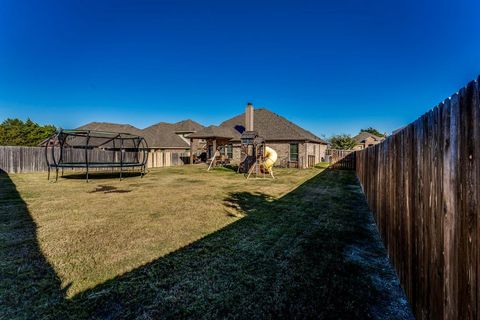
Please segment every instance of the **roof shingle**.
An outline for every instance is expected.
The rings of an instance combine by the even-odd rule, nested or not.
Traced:
[[[172,125],[175,132],[195,132],[200,130],[204,128],[204,126],[190,119],[188,119],[172,124]]]
[[[146,128],[142,130],[149,145],[149,147],[160,148],[177,148],[184,149],[189,148],[189,144],[179,136],[175,133],[185,133],[194,132],[203,128],[202,125],[194,121],[188,119],[175,123],[171,123],[161,122]]]
[[[211,125],[211,126],[204,128],[203,129],[189,135],[188,137],[191,138],[203,139],[212,138],[225,138],[229,139],[240,138],[240,134],[239,132],[227,127],[222,127]]]
[[[286,140],[305,141],[310,141],[325,144],[327,143],[312,133],[304,129],[279,115],[266,109],[254,109],[254,130],[267,141],[282,141]],[[245,129],[245,114],[242,113],[220,124],[220,127],[235,129],[240,135]]]
[[[140,136],[143,136],[142,130],[139,129],[131,125],[127,124],[120,124],[105,122],[91,122],[75,129],[80,130],[89,130],[109,132],[122,133],[127,133]]]

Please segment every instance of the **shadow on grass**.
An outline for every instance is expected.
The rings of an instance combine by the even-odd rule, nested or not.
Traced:
[[[109,172],[101,171],[92,171],[94,172],[89,172],[89,179],[91,180],[106,179],[118,179],[120,178],[120,174],[118,171],[114,172],[110,171]],[[80,179],[84,180],[86,179],[86,175],[84,172],[66,171],[64,175],[62,177],[58,177],[60,182],[63,177],[65,179]],[[142,173],[138,172],[122,172],[122,180],[123,178],[134,177],[140,177]]]
[[[238,168],[238,166],[234,164],[227,164],[225,165],[221,165],[215,166],[210,169],[212,171],[220,171],[229,172],[234,171],[232,172],[237,172]]]
[[[372,306],[387,298],[374,283],[367,266],[347,257],[351,246],[377,241],[369,227],[369,212],[353,172],[326,170],[279,199],[273,199],[262,193],[231,193],[225,200],[225,205],[242,211],[245,217],[185,247],[108,281],[67,300],[60,289],[60,283],[41,255],[35,240],[35,227],[32,222],[27,238],[36,254],[32,259],[39,263],[51,280],[24,279],[38,288],[30,292],[13,292],[9,298],[23,301],[13,314],[30,314],[56,318],[70,317],[75,318],[237,318],[245,319],[278,318],[366,319],[373,317]],[[369,249],[369,254],[385,258],[385,251],[377,246]],[[13,267],[22,269],[28,264],[28,260],[21,260]],[[29,216],[22,200],[21,215]],[[11,278],[12,285],[19,285],[20,279]],[[37,302],[44,302],[45,308],[39,308]],[[392,320],[406,317],[393,315]],[[384,317],[388,310],[380,309]],[[12,250],[18,245],[11,243]],[[406,305],[404,315],[409,313]]]
[[[50,265],[43,256],[37,240],[36,230],[37,228],[28,211],[27,206],[16,189],[15,186],[6,173],[0,173],[0,298],[0,319],[13,319],[17,318],[34,319],[48,313],[51,306],[63,303],[66,289],[61,291],[61,282]]]
[[[133,190],[129,190],[119,189],[113,186],[107,185],[100,185],[93,190],[88,192],[89,193],[106,193],[104,194],[111,193],[128,193],[132,191]]]

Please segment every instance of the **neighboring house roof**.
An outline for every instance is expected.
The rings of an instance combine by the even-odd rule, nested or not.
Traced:
[[[148,145],[148,139],[144,135],[142,130],[128,124],[120,124],[104,122],[91,122],[75,129],[78,130],[88,130],[102,132],[125,133],[131,134],[137,136],[144,137]],[[110,143],[105,143],[105,141],[109,139],[104,138],[100,138],[98,136],[90,138],[89,143],[92,145],[101,145],[104,147],[111,147],[114,146]],[[87,141],[81,137],[76,137],[68,141],[69,144],[73,146],[77,145],[78,146],[84,145]],[[132,140],[125,140],[124,143],[126,148],[134,147]]]
[[[91,122],[76,129],[81,130],[90,130],[121,133],[128,133],[144,137],[149,147],[154,148],[174,148],[185,149],[189,148],[189,144],[175,133],[187,133],[194,132],[203,128],[201,124],[189,119],[174,123],[161,122],[151,126],[142,130],[128,124],[121,124],[102,122]]]
[[[194,132],[203,128],[205,128],[202,125],[194,121],[188,119],[175,123],[171,123],[161,122],[146,128],[142,130],[147,140],[149,147],[158,148],[189,148],[189,144],[179,136],[175,133],[187,133]]]
[[[174,131],[179,133],[181,132],[185,133],[190,132],[195,132],[200,130],[204,128],[204,126],[190,119],[188,119],[172,124]]]
[[[376,141],[382,141],[386,138],[377,136],[368,132],[361,132],[361,133],[354,137],[353,136],[354,141],[358,144],[365,142],[365,141],[367,138],[371,138],[375,140]]]
[[[258,132],[258,135],[264,138],[268,141],[283,141],[287,140],[304,141],[319,142],[317,143],[327,144],[327,143],[312,133],[306,130],[277,114],[266,109],[254,109],[254,130]],[[245,129],[245,113],[242,113],[220,124],[220,127],[234,129],[238,134],[236,138],[240,139],[240,135]]]
[[[214,126],[204,127],[200,124],[189,119],[174,123],[161,122],[141,130],[128,124],[120,124],[101,122],[92,122],[76,129],[92,130],[112,132],[123,132],[143,136],[151,148],[189,148],[189,144],[176,133],[192,133],[186,137],[199,139],[214,138],[225,138],[240,141],[241,134],[245,131],[245,114],[243,113],[225,121],[218,126]],[[312,133],[304,129],[281,116],[266,109],[254,109],[254,130],[267,141],[308,141],[326,144],[327,143]]]
[[[211,126],[202,129],[196,132],[189,135],[188,134],[188,138],[206,139],[211,138],[225,138],[227,139],[240,138],[240,133],[230,128],[211,125]]]
[[[89,130],[109,132],[122,133],[128,133],[140,136],[143,136],[142,130],[128,124],[120,124],[104,122],[91,122],[89,123],[75,129],[80,130]]]
[[[188,143],[183,140],[183,139],[173,132],[167,127],[160,126],[151,129],[145,128],[144,135],[150,148],[175,148],[184,149],[189,148]]]

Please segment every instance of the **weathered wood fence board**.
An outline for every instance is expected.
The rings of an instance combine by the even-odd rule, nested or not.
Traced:
[[[327,158],[331,164],[331,167],[337,169],[346,169],[355,170],[355,150],[345,150],[331,149],[327,149],[326,154]]]
[[[0,170],[4,171],[8,173],[26,172],[47,171],[47,165],[45,159],[45,152],[44,148],[36,147],[20,147],[0,146]]]
[[[396,267],[400,280],[418,319],[480,319],[480,222],[480,107],[479,78],[399,132],[387,138],[383,143],[355,152],[357,173],[392,262]]]
[[[40,147],[0,146],[0,170],[8,173],[39,172],[48,170],[45,158],[45,149]],[[183,165],[189,161],[189,154],[182,152],[157,150],[149,152],[147,163],[148,168]],[[115,160],[119,161],[119,152],[106,152],[99,149],[89,151],[89,162],[105,162]],[[80,162],[85,161],[85,151],[80,149],[65,149],[63,157],[66,162]],[[133,161],[136,153],[126,151],[123,155],[124,162]],[[51,160],[50,152],[49,150],[48,155]],[[97,170],[94,167],[90,170]]]

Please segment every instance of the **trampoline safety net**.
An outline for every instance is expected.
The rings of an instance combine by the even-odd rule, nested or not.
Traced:
[[[56,180],[57,182],[59,170],[66,168],[72,169],[81,168],[85,169],[87,182],[89,178],[89,169],[95,168],[116,169],[119,173],[120,179],[122,179],[122,173],[127,169],[134,170],[138,169],[142,178],[146,171],[147,153],[148,146],[144,138],[140,136],[127,133],[106,132],[89,130],[61,130],[46,140],[45,149],[45,157],[48,168],[48,179],[50,179],[50,172],[52,168],[56,173]]]

